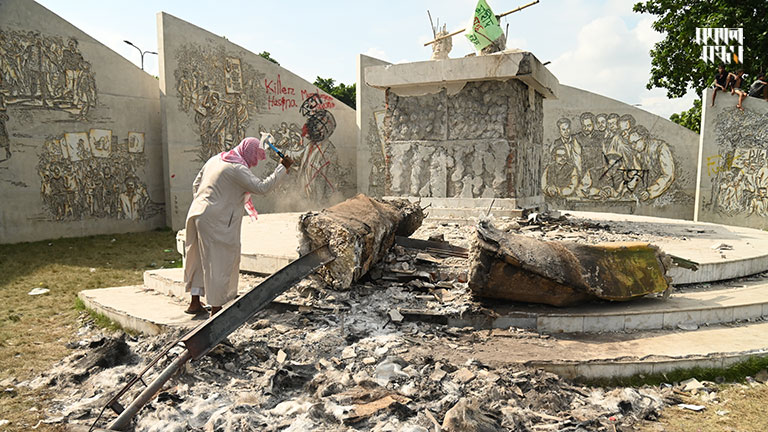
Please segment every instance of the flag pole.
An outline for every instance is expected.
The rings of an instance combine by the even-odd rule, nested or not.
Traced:
[[[444,39],[454,36],[468,30],[465,28],[456,31],[444,36],[438,37],[431,41],[424,44],[424,46],[428,46],[437,42]],[[524,5],[517,8],[498,15],[498,18],[500,18],[510,14],[521,10],[534,5],[540,2],[540,0],[536,0],[532,2]]]

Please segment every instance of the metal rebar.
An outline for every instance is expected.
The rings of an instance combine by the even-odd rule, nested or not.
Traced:
[[[445,39],[461,33],[468,29],[464,28],[443,36],[437,37],[435,39],[424,44],[424,46],[427,46],[437,42],[443,39]],[[499,18],[503,17],[510,14],[517,12],[521,10],[539,3],[540,0],[535,0],[535,1],[519,7],[510,11],[508,11],[497,16]]]
[[[158,375],[136,398],[108,427],[109,430],[114,430],[118,431],[123,430],[129,425],[132,419],[145,404],[150,401],[168,380],[192,357],[188,350],[184,350],[181,354]]]

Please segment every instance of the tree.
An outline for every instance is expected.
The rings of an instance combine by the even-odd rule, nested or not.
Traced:
[[[335,80],[330,78],[322,78],[318,76],[313,84],[334,97],[352,108],[356,108],[356,84],[348,85],[341,83],[337,85],[335,84]]]
[[[258,54],[258,55],[269,61],[274,63],[279,66],[279,65],[278,61],[277,61],[271,57],[269,52],[265,51],[262,52]]]
[[[658,17],[651,27],[657,31],[665,34],[665,39],[657,43],[650,52],[652,59],[651,74],[646,88],[666,88],[668,97],[683,97],[690,89],[700,95],[704,89],[712,83],[717,67],[717,63],[706,63],[701,58],[702,47],[695,42],[696,27],[731,28],[743,28],[744,36],[744,63],[725,65],[729,70],[742,69],[754,79],[768,63],[768,17],[765,0],[648,0],[634,4],[634,12],[653,14]],[[676,115],[678,119],[700,112],[700,100],[698,112],[695,107]],[[695,123],[698,130],[699,122],[691,121],[691,125]]]
[[[693,101],[693,107],[688,110],[673,114],[670,116],[670,120],[678,124],[698,133],[700,132],[701,117],[702,111],[702,102],[700,98]]]

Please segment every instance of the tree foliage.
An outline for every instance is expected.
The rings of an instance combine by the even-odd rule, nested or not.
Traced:
[[[713,82],[718,62],[706,63],[701,59],[702,47],[695,42],[696,28],[743,28],[744,36],[744,63],[726,65],[726,70],[731,71],[743,68],[752,80],[768,65],[768,15],[766,11],[766,0],[649,0],[634,4],[634,12],[653,14],[658,17],[651,28],[665,35],[665,39],[655,44],[650,53],[652,58],[651,75],[647,84],[647,89],[662,88],[667,89],[667,96],[671,98],[684,96],[691,89],[698,95]],[[671,120],[699,133],[702,101],[697,100],[689,110],[670,116]]]
[[[650,53],[652,58],[651,76],[647,85],[648,90],[655,87],[666,89],[668,97],[682,97],[691,89],[700,95],[703,89],[712,83],[717,67],[717,63],[705,63],[701,58],[702,47],[695,42],[696,27],[729,28],[744,28],[744,64],[725,65],[729,71],[743,68],[752,80],[768,63],[768,14],[765,0],[648,0],[634,5],[634,12],[647,13],[658,16],[651,28],[666,35],[665,39],[655,44]]]
[[[693,101],[693,107],[688,110],[673,114],[670,116],[670,120],[678,124],[696,132],[699,133],[700,131],[702,108],[702,102],[700,98]]]
[[[258,54],[260,56],[269,61],[274,63],[279,66],[279,62],[270,56],[270,53],[266,51],[262,51],[262,52]]]
[[[356,84],[348,85],[341,83],[337,85],[335,80],[330,78],[322,78],[318,76],[313,84],[334,97],[352,108],[356,108]]]

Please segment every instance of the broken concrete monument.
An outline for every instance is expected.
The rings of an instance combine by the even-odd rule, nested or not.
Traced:
[[[433,43],[432,47],[433,52],[430,60],[443,60],[449,58],[449,54],[452,49],[452,38],[448,36],[449,33],[444,23],[443,28],[437,31],[437,27],[433,27],[433,32],[435,39],[442,38]]]
[[[404,196],[428,198],[488,198],[508,201],[512,207],[530,208],[544,204],[541,187],[542,159],[544,150],[543,129],[543,99],[556,99],[559,85],[557,80],[532,53],[519,51],[489,55],[390,65],[368,66],[364,72],[365,85],[384,91],[385,102],[374,120],[380,131],[368,144],[376,177],[370,182],[384,186],[384,194],[391,196]]]
[[[652,244],[641,242],[621,242],[590,245],[568,242],[543,241],[518,234],[504,232],[493,227],[486,221],[481,221],[477,228],[477,238],[471,253],[469,284],[474,295],[489,298],[564,306],[596,298],[615,301],[628,300],[648,294],[663,292],[670,287],[666,272],[672,265],[671,259]]]
[[[396,236],[408,236],[418,229],[424,218],[424,214],[420,206],[405,200],[379,200],[360,194],[355,197],[319,212],[310,212],[301,216],[299,224],[300,240],[300,254],[303,255],[320,246],[328,244],[337,259],[320,269],[318,274],[326,284],[335,289],[347,289],[355,281],[368,272],[372,264],[382,259],[394,242]]]

